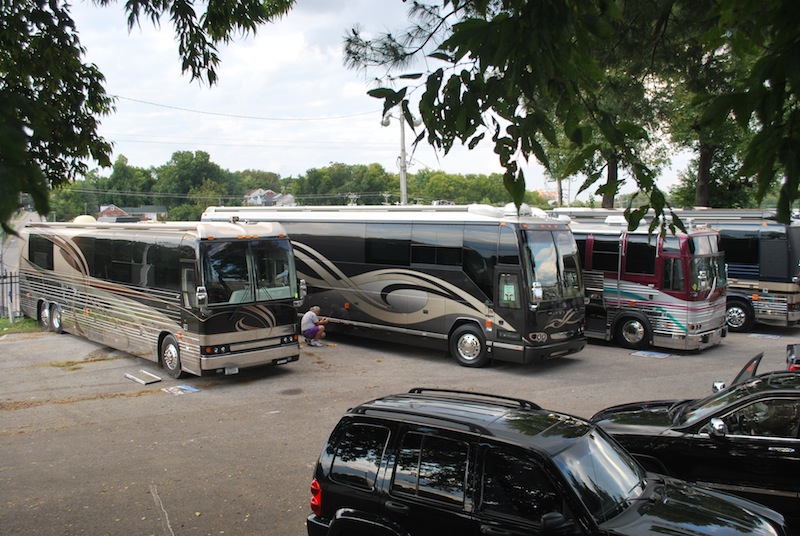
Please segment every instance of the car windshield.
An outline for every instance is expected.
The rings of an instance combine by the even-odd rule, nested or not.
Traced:
[[[622,448],[599,433],[594,431],[554,457],[554,461],[596,521],[601,524],[621,513],[628,505],[630,500],[639,496],[645,486],[644,471],[638,463]]]

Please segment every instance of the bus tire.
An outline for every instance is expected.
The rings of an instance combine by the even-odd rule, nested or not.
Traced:
[[[752,307],[743,300],[735,299],[727,301],[726,308],[726,322],[731,332],[747,332],[751,330],[754,322],[754,313]]]
[[[475,368],[485,366],[489,361],[486,343],[483,335],[478,328],[468,325],[464,325],[455,330],[450,339],[450,352],[462,366]]]
[[[160,360],[162,366],[168,375],[175,379],[181,378],[182,374],[180,355],[180,349],[176,338],[172,335],[167,335],[162,341],[160,349]]]
[[[38,315],[38,322],[41,327],[46,330],[50,330],[50,310],[48,302],[41,302],[39,306]]]
[[[50,304],[49,320],[49,324],[50,330],[57,334],[63,334],[62,309],[59,304]]]
[[[637,350],[648,348],[650,339],[649,328],[645,320],[634,317],[624,317],[617,322],[616,327],[616,339],[618,344],[625,348]]]

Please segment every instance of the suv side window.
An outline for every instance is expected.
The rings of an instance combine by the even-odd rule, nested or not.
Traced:
[[[330,478],[337,482],[359,488],[370,490],[374,487],[378,471],[390,433],[389,429],[383,426],[368,424],[354,423],[347,426],[338,442],[330,473]]]
[[[392,491],[436,500],[460,507],[464,504],[466,475],[469,450],[468,445],[463,442],[436,436],[410,432],[403,437],[398,454],[392,487]]]
[[[540,466],[528,457],[498,449],[488,449],[485,454],[481,494],[481,508],[483,512],[515,516],[538,524],[542,516],[549,512],[563,512],[562,503],[559,494]]]

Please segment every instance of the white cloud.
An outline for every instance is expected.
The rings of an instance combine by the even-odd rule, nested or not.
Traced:
[[[286,17],[259,29],[256,36],[236,40],[220,50],[219,83],[210,88],[181,74],[175,33],[167,18],[158,30],[145,20],[129,32],[122,3],[100,8],[87,1],[74,5],[72,11],[89,62],[95,63],[107,78],[106,91],[118,97],[116,113],[102,120],[101,134],[114,143],[114,159],[124,154],[133,166],[157,166],[167,162],[175,151],[207,151],[215,163],[229,170],[258,169],[286,176],[303,174],[309,169],[332,163],[361,164],[379,163],[390,172],[396,172],[400,146],[400,127],[395,120],[386,129],[380,125],[381,102],[366,95],[373,83],[361,73],[344,68],[342,57],[342,40],[347,30],[356,24],[371,32],[393,31],[405,27],[408,4],[394,1],[356,0],[335,3],[328,0],[301,0]],[[410,172],[425,167],[456,173],[502,173],[489,142],[472,151],[457,146],[448,156],[438,155],[424,142],[414,154]],[[534,165],[528,166],[528,189],[545,188],[541,167]],[[405,130],[409,155],[412,132]]]

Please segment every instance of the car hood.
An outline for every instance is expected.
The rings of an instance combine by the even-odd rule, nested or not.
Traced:
[[[683,481],[659,476],[662,480],[660,485],[656,485],[648,500],[638,499],[636,504],[621,515],[602,526],[614,533],[635,535],[642,534],[663,534],[768,535],[776,534],[772,524],[784,527],[784,518],[780,514],[750,501],[690,484]]]
[[[669,409],[685,402],[680,400],[660,400],[625,404],[612,407],[602,410],[591,417],[591,421],[613,434],[620,433],[634,433],[653,435],[659,434],[672,426],[672,416]]]

